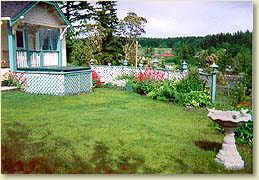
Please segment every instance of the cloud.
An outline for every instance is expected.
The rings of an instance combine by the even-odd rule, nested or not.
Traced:
[[[228,1],[224,2],[220,1],[162,1],[154,1],[150,0],[144,1],[120,1],[118,5],[118,13],[119,17],[123,15],[126,16],[126,12],[132,11],[146,18],[148,22],[146,25],[146,34],[143,36],[150,37],[165,37],[188,36],[194,36],[220,33],[221,32],[235,32],[239,30],[245,31],[248,30],[252,31],[253,27],[253,15],[252,10],[253,6],[251,2],[234,2]]]

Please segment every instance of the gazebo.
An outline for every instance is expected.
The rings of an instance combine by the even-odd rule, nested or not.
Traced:
[[[91,90],[91,69],[88,67],[73,68],[75,67],[67,67],[66,50],[65,33],[70,24],[55,1],[1,1],[1,63],[2,67],[10,68],[14,72],[18,73],[21,72],[25,73],[26,79],[26,84],[25,91],[30,93],[45,94],[58,95],[77,94],[81,92],[85,92]],[[87,78],[87,82],[83,81]]]

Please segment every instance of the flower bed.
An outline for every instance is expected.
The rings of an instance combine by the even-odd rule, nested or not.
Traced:
[[[101,82],[105,84],[111,83],[114,84],[126,84],[119,81],[120,77],[125,75],[129,76],[133,76],[139,73],[142,73],[146,70],[142,68],[136,68],[125,66],[98,66],[94,65],[96,66],[92,66],[92,70],[99,74]],[[172,80],[173,79],[180,80],[187,76],[189,74],[184,72],[165,70],[156,70],[152,69],[153,74],[154,73],[163,74],[164,79]]]

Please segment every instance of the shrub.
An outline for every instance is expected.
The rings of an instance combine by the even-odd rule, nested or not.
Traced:
[[[176,84],[176,88],[177,92],[182,93],[190,93],[192,91],[202,91],[207,88],[206,87],[206,86],[203,80],[201,80],[198,73],[196,72],[191,72],[187,78],[180,81]]]
[[[175,99],[175,93],[176,95],[175,88],[175,81],[169,81],[167,80],[159,84],[158,83],[154,86],[153,86],[154,88],[146,95],[153,98],[154,99],[166,100],[170,101],[174,101]]]
[[[230,89],[230,98],[231,96],[233,106],[237,105],[238,104],[243,101],[244,101],[245,95],[245,91],[246,87],[245,87],[243,82],[235,81],[234,84],[234,88],[232,89]]]
[[[98,88],[96,87],[100,88],[102,85],[100,78],[100,76],[97,72],[93,70],[92,72],[92,76],[93,88]]]
[[[183,104],[186,106],[191,106],[196,108],[201,107],[205,107],[211,104],[209,92],[208,94],[208,91],[204,90],[205,91],[192,91],[188,93],[185,94],[185,98]]]
[[[210,93],[208,87],[207,88],[204,81],[200,79],[199,74],[196,72],[191,72],[187,78],[180,81],[176,84],[176,98],[175,96],[176,102],[177,102],[186,106],[199,107],[205,107],[209,105],[211,105],[210,97]]]
[[[88,42],[83,40],[78,39],[73,41],[72,42],[72,50],[69,54],[68,58],[68,62],[74,65],[81,66],[88,66],[89,62],[93,57],[93,50],[90,46]]]
[[[235,129],[235,136],[237,143],[241,144],[245,144],[252,145],[253,143],[253,121],[249,121],[243,124],[239,127]]]

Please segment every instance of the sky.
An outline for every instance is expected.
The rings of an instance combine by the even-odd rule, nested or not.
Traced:
[[[120,20],[127,15],[127,12],[134,11],[138,16],[142,16],[147,19],[147,23],[145,27],[146,33],[141,37],[159,37],[163,38],[185,36],[204,36],[209,34],[226,33],[231,33],[239,31],[253,31],[253,3],[247,0],[239,1],[229,1],[197,0],[118,0],[117,5],[117,13]]]

